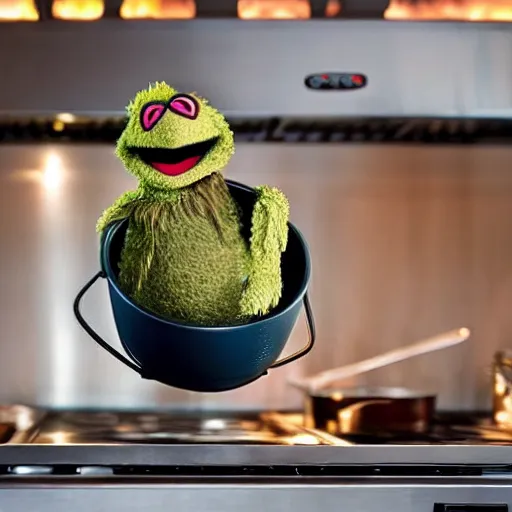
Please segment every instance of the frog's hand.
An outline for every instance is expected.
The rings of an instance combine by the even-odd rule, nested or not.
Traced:
[[[123,219],[129,216],[134,206],[134,201],[139,198],[139,191],[127,191],[116,200],[110,207],[106,209],[98,220],[96,226],[96,232],[101,233],[111,222]]]
[[[288,236],[289,202],[280,190],[266,186],[256,187],[258,197],[253,211],[250,247],[251,265],[247,283],[241,302],[241,310],[243,315],[264,315],[277,305],[281,297],[282,289],[281,266],[281,254],[286,248]]]

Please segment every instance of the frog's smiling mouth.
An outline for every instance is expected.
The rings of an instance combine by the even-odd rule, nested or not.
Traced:
[[[170,176],[178,176],[190,170],[198,164],[215,145],[219,141],[217,137],[197,143],[170,149],[168,148],[145,148],[131,147],[130,152],[138,157],[144,162],[163,174]]]

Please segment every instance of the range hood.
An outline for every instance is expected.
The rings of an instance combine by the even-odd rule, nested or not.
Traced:
[[[98,117],[123,116],[126,101],[149,82],[163,80],[184,91],[198,91],[232,118],[258,118],[270,123],[272,118],[438,118],[442,119],[512,118],[512,22],[512,0],[237,0],[8,0],[9,7],[0,8],[0,70],[0,113],[4,116],[49,116],[64,115]],[[357,81],[354,87],[325,87],[352,78]]]

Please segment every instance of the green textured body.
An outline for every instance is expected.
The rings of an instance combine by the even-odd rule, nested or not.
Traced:
[[[179,191],[166,199],[142,196],[134,202],[129,222],[129,227],[121,257],[119,280],[121,288],[137,302],[152,311],[167,318],[202,325],[230,325],[243,322],[246,318],[241,312],[240,304],[250,267],[250,256],[248,244],[241,235],[237,207],[227,189],[213,198],[203,191],[213,188],[208,186],[197,187]],[[140,280],[141,270],[146,266],[144,277]],[[189,198],[192,206],[184,206]],[[215,210],[210,209],[215,200]]]

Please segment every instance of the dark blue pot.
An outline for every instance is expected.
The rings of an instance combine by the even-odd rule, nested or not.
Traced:
[[[284,365],[306,355],[313,346],[315,335],[313,318],[307,295],[307,289],[310,277],[310,258],[306,243],[297,228],[289,223],[289,235],[287,248],[282,257],[283,294],[279,305],[270,314],[243,325],[210,328],[168,321],[142,308],[121,292],[117,283],[118,265],[128,223],[128,219],[110,224],[104,232],[101,245],[101,259],[102,271],[95,275],[82,289],[75,300],[74,309],[77,319],[90,336],[114,356],[145,378],[158,381],[173,387],[202,392],[216,392],[230,390],[247,384],[266,374],[268,369]],[[121,343],[131,360],[127,359],[108,344],[87,324],[80,312],[80,300],[99,277],[107,277],[113,314]],[[305,306],[310,338],[306,346],[296,353],[277,362],[297,320],[303,301]],[[240,207],[245,231],[244,236],[249,237],[252,213],[256,197],[254,189],[228,180],[230,192]]]

